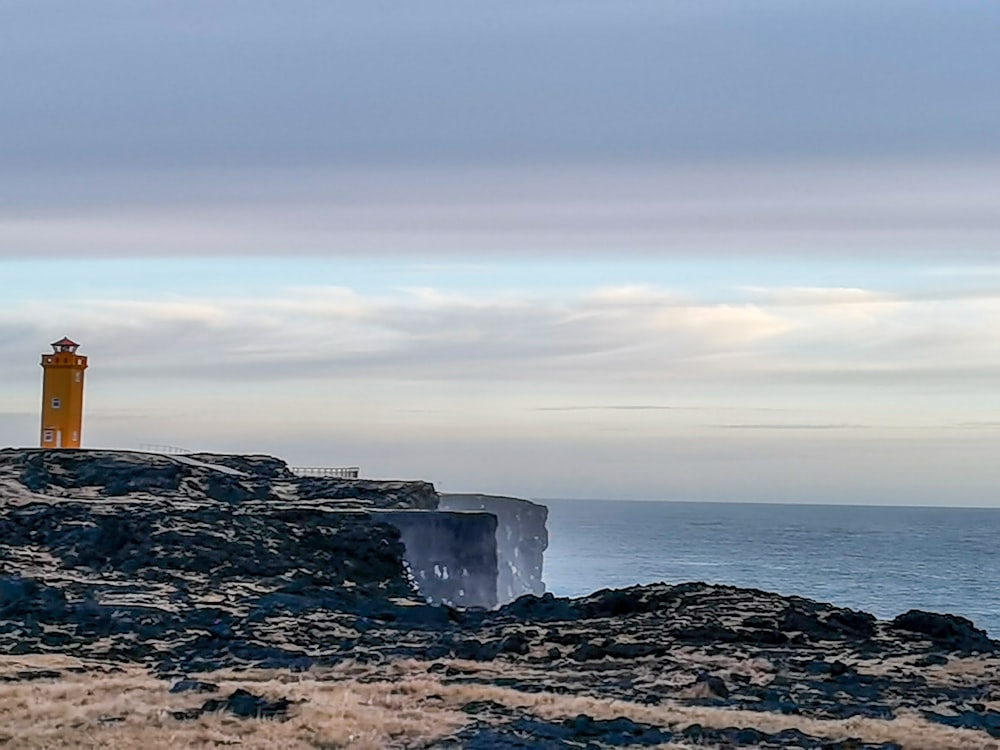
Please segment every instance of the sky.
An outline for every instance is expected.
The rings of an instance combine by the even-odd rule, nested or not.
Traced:
[[[37,444],[42,352],[66,334],[89,356],[84,445],[132,449],[151,443],[195,450],[269,453],[303,466],[359,465],[366,476],[429,479],[441,489],[552,497],[877,504],[1000,505],[1000,95],[1000,6],[994,2],[669,0],[352,3],[333,1],[0,1],[0,446]]]

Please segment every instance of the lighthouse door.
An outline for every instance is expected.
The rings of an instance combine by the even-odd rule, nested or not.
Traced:
[[[62,448],[62,429],[56,431],[56,448]]]

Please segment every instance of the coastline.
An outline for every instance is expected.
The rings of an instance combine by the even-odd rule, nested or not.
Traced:
[[[448,520],[448,533],[466,528],[462,511],[437,511],[437,494],[425,483],[324,480],[298,484],[273,457],[206,456],[187,462],[124,452],[49,452],[0,450],[0,742],[9,747],[217,747],[364,748],[793,747],[863,750],[996,748],[1000,730],[1000,645],[964,618],[915,612],[887,621],[850,609],[765,591],[702,583],[658,584],[600,591],[575,599],[529,593],[494,609],[429,603],[415,590],[400,529],[384,521],[384,508]],[[500,576],[496,549],[482,559]],[[480,525],[484,512],[474,508],[467,518]]]
[[[973,509],[799,505],[660,503],[570,500],[549,502],[550,545],[545,559],[547,589],[560,596],[583,596],[600,587],[618,588],[646,582],[703,580],[797,595],[865,611],[887,620],[912,608],[963,615],[995,636],[1000,630],[1000,614],[995,593],[1000,586],[1000,522],[996,509]]]

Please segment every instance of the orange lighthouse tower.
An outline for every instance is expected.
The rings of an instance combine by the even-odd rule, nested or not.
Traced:
[[[79,448],[81,444],[83,407],[84,372],[87,367],[87,357],[77,354],[78,344],[66,337],[51,345],[54,353],[42,355],[41,365],[44,373],[43,380],[41,435],[41,448]]]

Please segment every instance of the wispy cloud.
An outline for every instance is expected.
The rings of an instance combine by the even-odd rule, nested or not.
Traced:
[[[371,257],[398,258],[431,271],[460,263],[469,272],[489,273],[490,263],[468,263],[469,254],[528,259],[545,253],[573,257],[619,254],[658,258],[718,257],[732,259],[754,254],[794,258],[826,258],[832,253],[853,258],[993,260],[1000,232],[994,209],[1000,199],[1000,161],[987,157],[977,164],[945,159],[908,163],[845,160],[837,169],[807,160],[745,166],[705,164],[582,164],[558,167],[538,162],[517,167],[385,168],[368,172],[264,168],[230,172],[134,170],[115,177],[85,173],[78,179],[10,173],[12,184],[37,182],[38,186],[0,198],[0,259],[30,258]],[[811,304],[809,289],[784,290],[785,304]],[[851,289],[825,290],[846,303],[874,303],[880,300],[851,298]]]
[[[236,374],[255,380],[341,376],[489,380],[499,377],[514,381],[638,383],[677,382],[891,384],[972,380],[1000,376],[1000,347],[993,331],[1000,322],[1000,300],[985,298],[924,299],[864,290],[761,290],[757,302],[700,301],[693,296],[651,286],[605,288],[546,297],[534,292],[454,293],[421,286],[366,294],[340,285],[277,290],[251,298],[77,299],[45,300],[0,310],[0,370],[8,372],[24,355],[72,320],[74,334],[99,356],[106,374],[116,377],[228,378]],[[691,405],[639,401],[537,405],[552,410],[652,411],[685,408]]]
[[[690,410],[690,407],[666,406],[662,405],[578,405],[574,406],[535,407],[534,411],[547,411],[551,412],[568,411],[665,411]]]
[[[713,426],[720,429],[735,430],[848,430],[868,429],[871,425],[843,423],[821,423],[805,424],[783,423],[749,423],[745,424],[722,424]]]

